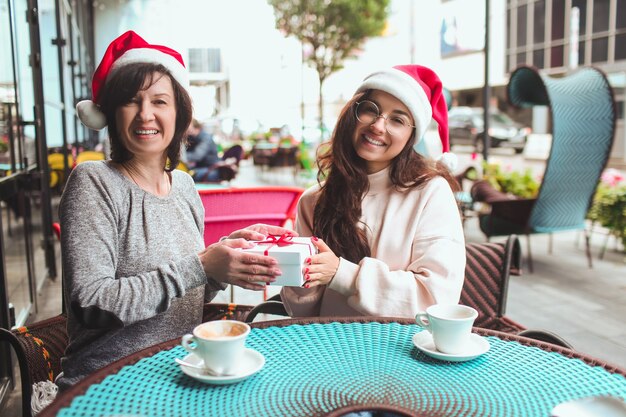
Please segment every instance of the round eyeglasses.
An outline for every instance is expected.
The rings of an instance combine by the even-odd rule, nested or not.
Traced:
[[[356,102],[355,114],[358,121],[364,124],[370,125],[376,122],[381,116],[385,121],[385,130],[391,135],[398,136],[410,129],[417,127],[410,124],[408,117],[405,115],[392,113],[386,116],[380,113],[380,110],[374,102],[367,100]]]

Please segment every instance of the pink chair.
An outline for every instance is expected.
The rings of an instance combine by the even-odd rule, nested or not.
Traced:
[[[268,187],[230,188],[220,189],[202,189],[198,191],[205,209],[205,227],[204,236],[205,244],[209,245],[218,241],[222,236],[227,236],[234,231],[256,223],[262,223],[286,227],[290,221],[294,222],[297,203],[304,190],[298,187],[277,187]]]
[[[269,186],[267,187],[233,188],[215,189],[202,189],[198,190],[205,209],[205,220],[204,241],[207,246],[218,241],[222,236],[227,236],[234,231],[258,223],[287,227],[295,220],[297,203],[304,189],[296,187]],[[231,286],[231,303],[234,302],[234,287]],[[264,291],[263,300],[267,300],[267,291]]]

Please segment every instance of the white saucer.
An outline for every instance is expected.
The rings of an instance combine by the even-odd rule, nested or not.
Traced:
[[[182,365],[180,367],[183,373],[203,383],[218,385],[232,384],[243,380],[258,372],[265,365],[265,359],[262,354],[255,350],[246,348],[240,360],[238,370],[235,375],[219,376],[208,375],[200,370]],[[202,364],[202,359],[193,353],[186,356],[183,361],[196,365]]]
[[[455,362],[469,361],[485,353],[490,349],[490,345],[487,339],[473,333],[470,336],[470,342],[467,348],[462,353],[456,354],[448,354],[440,352],[436,348],[431,334],[427,331],[423,331],[416,333],[413,337],[413,342],[415,346],[425,354],[431,357],[439,360]]]

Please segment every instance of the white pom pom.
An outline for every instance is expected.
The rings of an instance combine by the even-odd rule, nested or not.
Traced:
[[[451,172],[454,172],[458,166],[458,158],[455,154],[448,152],[441,154],[441,156],[437,159],[440,161],[445,165],[448,167]]]
[[[31,408],[32,415],[36,415],[51,403],[56,398],[58,391],[58,387],[52,382],[47,380],[35,383],[32,385]]]
[[[97,105],[90,100],[84,100],[77,103],[76,108],[79,118],[85,126],[94,130],[102,130],[106,125],[106,119],[105,115],[101,112]]]

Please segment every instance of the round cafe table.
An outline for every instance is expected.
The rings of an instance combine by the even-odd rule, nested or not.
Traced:
[[[411,319],[362,318],[335,318],[297,319],[254,323],[246,344],[264,355],[266,362],[261,370],[247,379],[231,385],[207,385],[184,375],[174,360],[187,355],[177,339],[146,349],[98,371],[58,397],[40,416],[308,416],[339,415],[364,409],[393,411],[396,415],[423,416],[548,416],[557,404],[577,398],[608,395],[626,400],[626,371],[567,349],[521,337],[477,328],[476,332],[489,340],[490,351],[469,362],[445,362],[428,357],[413,345],[412,337],[421,330]]]

